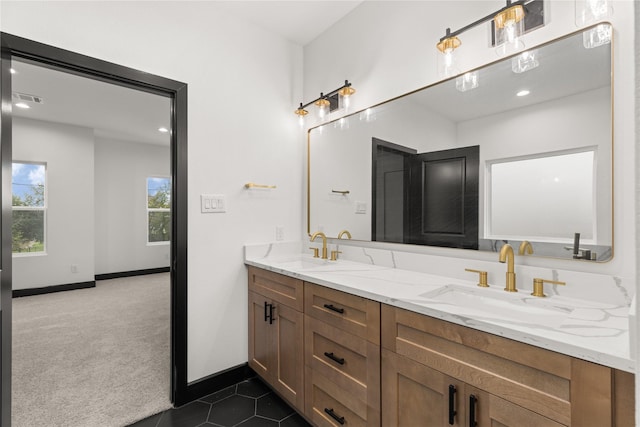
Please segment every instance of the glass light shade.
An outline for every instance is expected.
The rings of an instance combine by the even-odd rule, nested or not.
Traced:
[[[524,31],[524,18],[525,14],[522,5],[518,5],[509,8],[497,14],[494,18],[494,35],[496,46],[496,51],[498,55],[503,56],[516,52],[524,48],[524,44],[520,39]]]
[[[461,44],[461,41],[455,36],[444,39],[436,45],[437,48],[442,54],[438,56],[438,73],[440,77],[445,78],[451,77],[459,73],[455,51]]]
[[[320,99],[314,103],[318,108],[318,115],[319,119],[324,120],[329,113],[330,105],[330,104],[329,100],[322,98],[324,99]]]
[[[538,54],[537,50],[532,50],[523,52],[515,57],[512,58],[512,71],[515,73],[522,73],[533,69],[539,66]]]
[[[303,127],[304,126],[305,116],[308,115],[308,111],[302,108],[302,103],[299,108],[294,111],[294,113],[298,116],[298,120],[300,127]]]
[[[613,10],[610,0],[576,0],[575,4],[576,22],[576,26],[581,27],[608,18],[613,14]]]
[[[463,92],[477,88],[479,85],[479,76],[477,71],[472,72],[468,72],[461,76],[456,78],[456,89],[461,92]]]
[[[585,48],[589,49],[608,44],[611,42],[612,30],[612,26],[608,24],[600,24],[590,30],[583,32],[583,44]]]

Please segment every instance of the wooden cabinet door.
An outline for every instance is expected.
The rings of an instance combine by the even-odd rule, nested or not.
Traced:
[[[527,409],[491,394],[470,386],[467,384],[465,389],[464,404],[466,407],[466,415],[465,426],[490,427],[566,427],[566,424],[561,424]]]
[[[469,424],[464,424],[465,416],[465,384],[426,366],[382,348],[382,427],[413,427],[417,426],[428,427],[439,427],[448,426],[461,427]]]
[[[295,407],[301,411],[304,409],[304,391],[303,314],[299,311],[254,292],[249,291],[249,366]]]
[[[249,366],[260,376],[269,382],[273,361],[274,355],[272,325],[264,319],[267,311],[267,304],[271,304],[271,300],[261,295],[254,292],[249,292],[248,296],[249,304],[248,310],[249,316],[248,352]]]
[[[304,411],[304,358],[303,345],[304,339],[303,314],[285,305],[276,303],[274,307],[274,320],[271,326],[271,338],[274,349],[273,355],[272,384],[277,391],[300,411]]]

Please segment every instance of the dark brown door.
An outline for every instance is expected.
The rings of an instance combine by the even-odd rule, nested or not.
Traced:
[[[410,164],[410,179],[408,208],[406,212],[405,223],[408,228],[405,232],[405,243],[461,248],[478,249],[478,239],[479,145],[461,148],[418,154],[413,157]]]

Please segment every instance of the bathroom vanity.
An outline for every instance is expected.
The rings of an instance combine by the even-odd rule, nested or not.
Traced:
[[[262,255],[247,252],[244,259],[249,269],[249,365],[275,390],[312,423],[319,426],[451,426],[577,426],[620,427],[634,425],[634,385],[633,362],[629,356],[628,326],[623,326],[621,307],[560,297],[535,298],[529,292],[506,293],[497,285],[487,289],[477,287],[475,282],[343,260],[331,262],[304,255],[277,255],[268,250]]]

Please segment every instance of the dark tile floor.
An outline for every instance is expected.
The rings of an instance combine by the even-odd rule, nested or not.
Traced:
[[[261,380],[256,377],[239,383],[178,408],[168,410],[133,424],[129,427],[188,427],[209,426],[230,427],[234,426],[249,427],[310,427],[308,423],[265,385]]]

